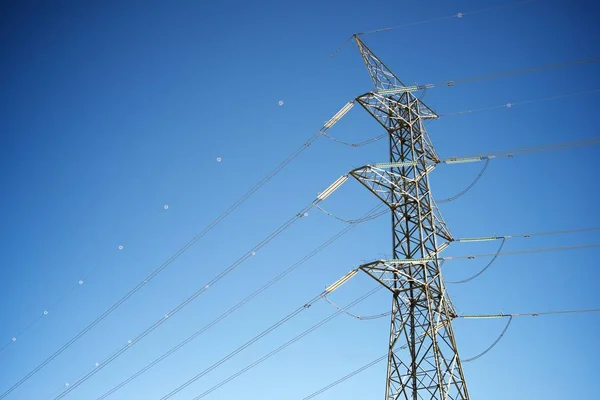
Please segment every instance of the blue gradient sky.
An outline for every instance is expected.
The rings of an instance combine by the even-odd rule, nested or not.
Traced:
[[[299,2],[109,1],[4,1],[0,6],[0,33],[2,40],[0,107],[1,213],[0,346],[10,343],[0,354],[0,394],[12,386],[160,265],[307,139],[346,102],[372,87],[355,45],[349,43],[333,58],[328,57],[350,34],[491,7],[505,1],[307,1]],[[321,139],[144,288],[6,399],[50,399],[182,301],[314,199],[315,195],[351,168],[386,159],[386,141],[352,149]],[[437,82],[600,55],[599,9],[595,1],[538,0],[522,5],[363,36],[364,41],[406,84]],[[478,185],[462,198],[439,207],[455,237],[501,235],[598,226],[598,147],[520,156],[493,161]],[[158,399],[319,293],[324,287],[364,261],[383,257],[391,251],[389,216],[360,225],[270,289],[109,399]],[[600,333],[600,314],[573,315],[515,319],[503,340],[483,358],[463,365],[472,399],[594,398]],[[66,399],[94,399],[215,318],[340,230],[344,224],[314,210],[141,342],[68,395]],[[520,312],[599,307],[597,249],[500,257],[489,271],[473,282],[448,288],[459,314]],[[281,399],[299,400],[386,352],[389,320],[358,321],[343,315],[206,398]],[[598,136],[600,95],[593,93],[441,118],[427,126],[441,158]],[[599,64],[592,64],[430,90],[423,101],[441,114],[600,89]],[[172,398],[189,400],[335,311],[322,301]],[[468,358],[486,349],[503,329],[505,320],[456,320],[454,327],[461,356]],[[381,363],[322,395],[318,399],[384,397],[385,364]],[[378,202],[355,182],[349,182],[323,204],[331,213],[355,219]],[[471,182],[481,165],[439,166],[430,179],[436,198],[451,197]],[[343,140],[360,141],[383,133],[375,121],[357,107],[329,132]],[[600,233],[591,232],[507,241],[505,251],[600,242]],[[348,303],[376,285],[362,274],[331,296],[338,304]],[[489,262],[487,258],[446,262],[443,273],[450,281],[468,276]],[[391,300],[383,290],[355,308],[360,315],[387,312]],[[494,252],[499,243],[455,244],[444,252],[446,256]]]

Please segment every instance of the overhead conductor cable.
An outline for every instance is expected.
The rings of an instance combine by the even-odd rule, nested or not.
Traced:
[[[332,292],[344,284],[356,274],[351,271],[333,284],[327,287],[328,288],[303,305],[299,307],[288,315],[269,327],[253,338],[238,348],[185,382],[161,398],[160,400],[165,400],[170,398],[196,381],[205,375],[218,367],[251,345],[267,335],[271,332],[290,320],[303,311],[309,308],[327,294]]]
[[[198,400],[205,397],[219,388],[225,385],[241,375],[265,361],[274,355],[288,347],[309,334],[327,323],[342,314],[342,311],[337,311],[319,322],[273,350],[222,381],[192,399],[193,400]],[[359,303],[379,290],[383,288],[382,286],[378,286],[360,297],[343,308],[348,309]]]
[[[106,398],[126,385],[168,357],[176,352],[240,308],[244,306],[254,298],[268,289],[317,254],[355,227],[357,225],[349,225],[342,230],[314,249],[308,254],[255,291],[251,294],[240,301],[235,305],[185,339],[132,375],[122,381],[100,396],[95,400],[101,400]],[[384,205],[380,204],[369,211],[363,216],[366,217],[377,212]],[[58,391],[65,390],[61,387]]]
[[[295,222],[304,216],[307,211],[330,195],[346,181],[340,177],[322,193],[327,193],[325,196],[321,195],[269,235],[258,244],[203,286],[174,308],[165,316],[160,318],[153,324],[122,347],[111,355],[103,363],[80,379],[72,384],[63,392],[53,400],[60,400],[67,395],[113,361],[119,357],[141,340],[163,324],[173,316],[195,300],[206,291],[252,256],[252,254],[264,247],[277,236],[285,231]]]
[[[305,150],[315,141],[321,136],[321,133],[328,129],[343,117],[353,106],[353,102],[347,104],[330,120],[325,125],[319,132],[315,134],[301,146],[293,152],[242,196],[238,199],[187,243],[153,271],[122,297],[114,303],[99,316],[91,322],[61,347],[34,368],[0,395],[0,400],[4,399],[7,396],[51,362],[108,316],[153,279],[161,272],[169,266],[185,252],[202,238],[224,219],[236,209]]]

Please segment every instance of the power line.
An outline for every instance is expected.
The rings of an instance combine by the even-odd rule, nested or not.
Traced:
[[[340,384],[354,376],[375,365],[384,360],[388,358],[388,354],[384,354],[384,355],[374,360],[354,371],[350,373],[332,383],[305,397],[301,400],[307,400],[311,399]]]
[[[250,197],[253,193],[296,157],[311,144],[306,144],[297,150],[275,169],[248,192],[238,200],[216,219],[212,222],[190,241],[163,263],[149,275],[105,311],[76,335],[22,378],[14,384],[1,395],[0,399],[4,399],[9,394],[34,375],[92,329],[154,278],[165,269],[218,224],[223,219]],[[311,143],[319,137],[315,134],[308,143]]]
[[[328,287],[322,292],[314,297],[303,305],[299,307],[254,337],[238,348],[185,382],[161,398],[160,400],[165,400],[170,398],[199,379],[203,376],[215,369],[242,351],[270,333],[313,305],[325,295],[334,291],[346,282],[357,273],[357,269],[350,271],[350,272]],[[377,289],[377,288],[371,291],[373,294]]]
[[[342,311],[338,311],[319,322],[270,352],[217,384],[199,395],[193,398],[193,400],[199,400],[238,377],[271,357],[304,337],[332,320],[342,314]],[[381,287],[377,287],[349,304],[344,308],[348,309],[354,306],[381,289]],[[324,295],[323,298],[328,299]]]
[[[18,339],[44,318],[50,315],[54,315],[53,311],[67,298],[77,289],[83,286],[97,271],[101,269],[101,265],[97,265],[82,276],[61,293],[59,297],[43,310],[38,316],[33,319],[10,340],[0,348],[0,353],[4,350],[11,344],[18,343]],[[133,229],[134,232],[140,229]],[[120,247],[119,250],[123,250]]]
[[[354,102],[349,102],[330,119],[325,123],[321,129],[287,157],[240,198],[234,202],[231,206],[208,225],[196,236],[189,242],[175,253],[135,287],[112,306],[103,314],[84,329],[80,334],[84,335],[105,317],[117,308],[180,256],[188,249],[210,231],[264,185],[317,140],[322,135],[343,117],[353,106]],[[37,319],[33,321],[23,330],[0,348],[0,353],[10,344],[16,342],[17,337],[21,335],[45,315],[48,314],[47,310],[39,315]],[[68,346],[60,349],[47,360],[49,362],[65,350],[72,342],[70,341],[64,346]],[[55,305],[61,302],[67,294],[66,292],[55,304]],[[38,371],[31,371],[32,374],[23,378],[26,380]],[[80,338],[79,334],[70,340],[76,341]],[[78,285],[82,285],[87,277],[83,280],[79,280]],[[4,398],[9,392],[5,392],[0,397],[0,399]],[[92,274],[96,270],[92,270],[88,276]],[[119,245],[119,250],[123,247]],[[17,386],[21,384],[18,381]],[[9,391],[15,390],[10,388]]]
[[[93,370],[96,367],[91,367],[93,368],[89,368],[84,372],[78,375],[74,380],[67,382],[66,382],[59,388],[45,397],[44,398],[43,400],[48,400],[55,397],[56,396],[70,386],[69,382],[73,382],[78,380],[84,376],[86,374]]]
[[[323,127],[306,142],[287,157],[225,211],[210,223],[198,234],[191,240],[134,287],[76,335],[13,385],[0,395],[0,400],[3,399],[21,385],[52,361],[109,315],[176,260],[244,202],[304,151],[321,136],[321,134],[330,128],[342,118],[353,106],[353,102],[349,102],[336,114],[330,120],[325,123]]]
[[[134,374],[118,384],[102,395],[96,400],[102,400],[118,390],[144,373],[183,347],[234,312],[245,305],[257,296],[278,282],[293,271],[347,233],[358,225],[349,225],[316,248],[280,274],[264,285],[242,300],[208,324],[191,335],[163,354]],[[365,217],[376,213],[384,205],[379,205],[365,214]]]
[[[334,382],[324,387],[304,398],[301,400],[306,400],[311,399],[319,395],[343,382],[371,367],[384,360],[387,359],[389,355],[386,353],[380,357],[357,369],[348,374]],[[409,347],[406,344],[399,347],[399,349],[405,349]],[[422,342],[423,337],[421,336],[417,341],[418,343]]]
[[[149,327],[114,353],[106,360],[79,380],[68,387],[65,391],[55,398],[55,400],[61,399],[120,356],[164,323],[174,315],[183,309],[211,287],[235,269],[280,234],[289,228],[296,221],[306,216],[308,211],[317,204],[324,200],[345,182],[342,176],[320,194],[309,204],[274,231],[245,254],[211,280],[204,286],[199,289],[164,316],[159,319]]]

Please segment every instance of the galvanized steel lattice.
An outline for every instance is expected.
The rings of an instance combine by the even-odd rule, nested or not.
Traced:
[[[451,323],[452,319],[456,316],[446,290],[440,270],[438,253],[453,240],[431,195],[428,176],[439,159],[424,128],[424,120],[438,118],[437,114],[413,94],[423,89],[419,86],[405,86],[356,35],[355,38],[358,47],[375,87],[372,91],[358,97],[356,101],[385,128],[389,135],[389,163],[369,165],[354,170],[350,173],[391,209],[393,238],[393,259],[376,261],[359,267],[392,292],[392,308],[386,388],[386,400],[407,399],[469,399],[468,393]]]

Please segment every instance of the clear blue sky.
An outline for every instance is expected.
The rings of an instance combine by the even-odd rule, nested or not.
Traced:
[[[506,1],[308,1],[297,2],[185,1],[4,1],[0,6],[0,114],[1,212],[0,347],[17,337],[0,355],[0,393],[4,392],[98,316],[193,237],[309,137],[346,102],[372,88],[355,46],[349,43],[333,59],[328,56],[352,33],[441,17],[499,5]],[[41,400],[60,390],[156,321],[314,199],[315,195],[351,168],[387,159],[386,142],[351,149],[320,139],[173,264],[86,335],[6,398]],[[596,1],[537,0],[527,4],[363,36],[364,41],[406,84],[437,82],[600,55],[600,12]],[[480,183],[462,198],[439,207],[455,237],[513,234],[598,226],[598,147],[518,156],[491,162]],[[595,398],[600,330],[598,313],[515,319],[503,340],[485,357],[463,366],[473,400]],[[391,252],[389,215],[357,227],[260,296],[114,395],[109,399],[158,399],[308,300],[353,267]],[[343,228],[344,224],[314,210],[166,323],[65,398],[93,400],[216,317]],[[599,307],[597,249],[501,257],[479,280],[448,287],[459,314],[520,312]],[[215,399],[299,399],[386,353],[389,319],[362,322],[343,315],[209,396]],[[427,125],[433,142],[442,158],[598,136],[600,96],[596,93],[442,118]],[[600,89],[598,62],[578,66],[430,90],[423,100],[440,114]],[[335,311],[322,301],[172,398],[189,400]],[[456,339],[463,359],[478,354],[495,340],[506,322],[455,320]],[[385,382],[384,362],[316,398],[383,398]],[[329,211],[346,218],[357,218],[378,202],[352,180],[323,204]],[[452,196],[471,182],[481,165],[439,166],[430,179],[436,198]],[[384,131],[358,106],[328,133],[346,141],[362,141]],[[508,240],[505,251],[600,242],[598,232]],[[331,297],[344,305],[376,285],[362,274]],[[487,263],[488,259],[446,262],[443,273],[450,280],[469,276]],[[391,298],[382,291],[355,308],[360,315],[387,312]],[[493,252],[499,244],[453,244],[443,256]],[[25,333],[18,333],[42,315]]]

